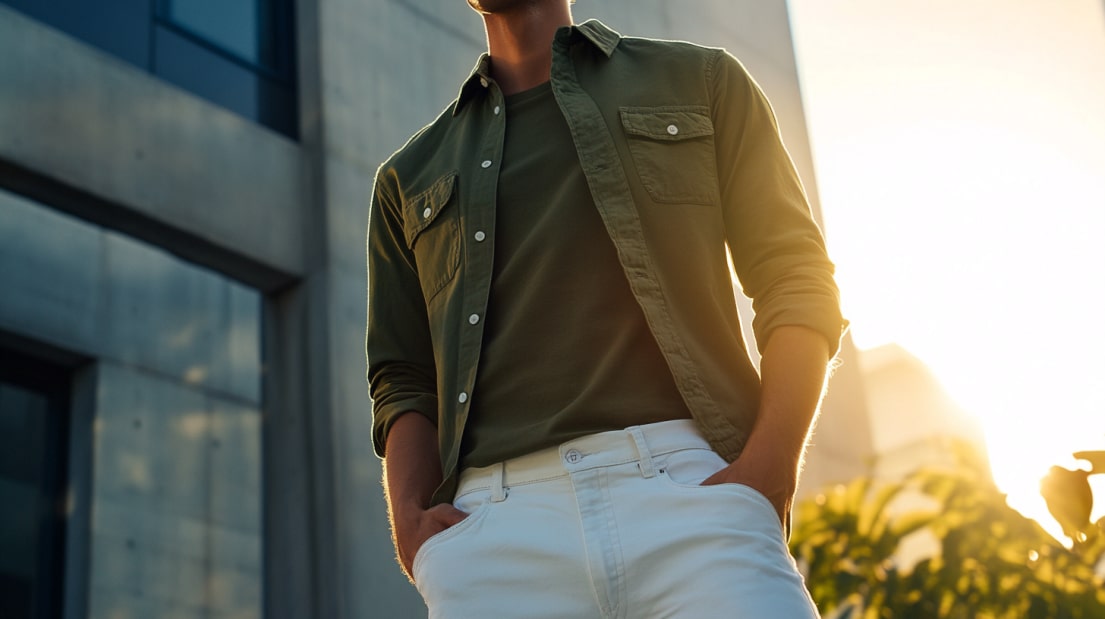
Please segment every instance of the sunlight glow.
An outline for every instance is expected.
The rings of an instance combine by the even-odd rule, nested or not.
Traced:
[[[925,361],[956,401],[982,422],[995,478],[1013,506],[1059,535],[1038,492],[1038,481],[1054,463],[1074,469],[1073,450],[1105,448],[1105,86],[1105,14],[1101,0],[899,0],[790,0],[791,18],[827,236],[856,344],[863,349],[894,341]],[[1095,478],[1095,519],[1105,515],[1105,475]]]

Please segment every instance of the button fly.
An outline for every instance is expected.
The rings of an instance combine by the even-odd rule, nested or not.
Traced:
[[[571,449],[564,453],[564,460],[570,464],[575,464],[579,462],[583,459],[583,454],[575,449]]]

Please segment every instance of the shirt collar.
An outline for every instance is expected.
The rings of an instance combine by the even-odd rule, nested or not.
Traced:
[[[590,43],[607,57],[612,55],[621,38],[620,34],[606,26],[597,20],[593,19],[580,24],[559,28],[556,34],[557,41],[565,37],[571,40],[582,39]],[[456,116],[464,105],[476,94],[485,91],[490,80],[490,55],[485,52],[479,57],[475,66],[462,84],[452,111],[452,115]]]

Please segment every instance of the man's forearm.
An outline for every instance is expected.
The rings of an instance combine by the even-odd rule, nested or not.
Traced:
[[[413,559],[425,540],[462,520],[466,515],[448,503],[430,507],[433,493],[442,481],[436,428],[424,415],[407,413],[399,417],[392,426],[387,438],[384,475],[389,514],[397,556],[404,571],[413,582]]]
[[[796,488],[799,470],[808,434],[818,408],[823,390],[829,358],[829,344],[820,333],[800,326],[781,326],[773,332],[761,360],[761,401],[758,419],[740,456],[727,467],[704,481],[706,485],[722,483],[740,483],[748,485],[763,493],[775,507],[781,520],[785,521]]]
[[[797,469],[803,454],[809,432],[818,410],[824,389],[829,358],[829,347],[824,337],[816,331],[798,326],[781,326],[773,332],[761,359],[761,401],[757,421],[742,453],[741,459],[769,459],[777,463],[780,457],[785,457]]]
[[[407,413],[397,419],[388,433],[384,463],[385,486],[390,515],[394,523],[396,515],[412,509],[424,510],[428,508],[434,491],[442,481],[436,428],[423,414]]]

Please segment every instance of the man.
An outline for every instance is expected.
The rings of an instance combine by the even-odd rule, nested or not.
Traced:
[[[766,100],[738,62],[720,49],[623,37],[595,21],[573,26],[568,0],[467,0],[483,16],[489,47],[449,108],[380,167],[369,223],[368,377],[374,405],[374,447],[385,460],[385,484],[398,559],[436,617],[817,617],[784,542],[802,454],[843,325],[830,262]],[[729,258],[757,310],[754,325],[762,358],[759,376],[747,357],[733,298]]]

